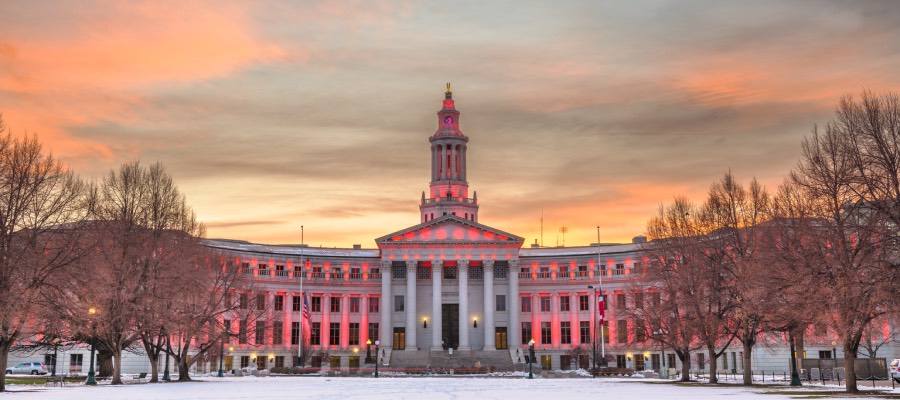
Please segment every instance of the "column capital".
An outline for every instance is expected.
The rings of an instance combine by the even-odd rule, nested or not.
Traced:
[[[416,260],[406,260],[406,263],[407,271],[415,273],[416,272],[417,262]]]
[[[462,260],[459,260],[457,265],[458,267],[458,271],[463,271],[468,269],[469,264],[469,260],[465,259],[460,259]]]
[[[514,259],[509,261],[509,268],[511,272],[513,271],[517,273],[519,272],[519,268],[520,268],[518,259]]]
[[[390,267],[391,267],[392,263],[391,260],[387,259],[383,259],[382,258],[381,263],[382,268],[386,269]],[[382,273],[385,273],[383,270]]]
[[[484,267],[487,268],[492,268],[494,264],[494,260],[485,260],[483,263]]]

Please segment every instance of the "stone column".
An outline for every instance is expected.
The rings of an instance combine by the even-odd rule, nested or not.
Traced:
[[[443,261],[435,261],[432,267],[432,282],[433,286],[432,291],[432,320],[429,328],[432,334],[431,350],[442,351],[442,279]]]
[[[283,299],[283,307],[284,305],[283,314],[283,321],[282,338],[283,342],[282,345],[286,344],[288,345],[284,347],[290,348],[291,344],[292,330],[292,296],[290,296],[288,292],[282,293]],[[278,345],[277,343],[274,345]]]
[[[364,346],[369,336],[369,316],[368,295],[362,294],[360,301],[360,311],[361,315],[360,319],[359,342],[359,346]]]
[[[484,343],[484,350],[495,350],[495,320],[494,322],[495,301],[493,287],[493,260],[486,260],[483,267],[484,295]]]
[[[458,264],[458,268],[459,302],[459,316],[458,320],[459,330],[459,343],[458,350],[465,351],[471,350],[469,339],[469,324],[468,320],[469,316],[468,305],[468,276],[469,260],[460,260]]]
[[[542,341],[540,326],[540,298],[539,294],[535,293],[532,296],[532,338],[529,338],[529,340],[534,339],[537,344],[544,344],[540,341]]]
[[[381,280],[382,284],[380,306],[380,317],[381,317],[379,329],[379,339],[382,347],[390,349],[392,348],[393,331],[391,318],[393,310],[392,279],[392,268],[391,261],[387,260],[382,260],[381,265]]]
[[[321,303],[322,314],[320,330],[321,342],[322,349],[328,349],[330,341],[330,301],[331,297],[330,294],[324,294],[322,297],[322,305]]]
[[[508,314],[508,339],[511,347],[521,347],[521,340],[520,312],[521,312],[519,302],[520,302],[519,283],[518,276],[520,269],[518,264],[518,260],[511,260],[509,263],[509,272],[508,283],[509,287]]]
[[[573,347],[580,345],[581,341],[580,334],[580,330],[578,314],[578,310],[580,309],[580,305],[578,301],[578,293],[574,293],[570,295],[570,322],[571,342]]]
[[[413,260],[406,261],[407,271],[407,290],[405,302],[406,312],[406,326],[405,330],[406,342],[406,351],[417,351],[416,328],[416,290],[417,268],[417,262]]]
[[[345,293],[341,295],[341,299],[340,303],[341,311],[340,339],[340,343],[341,349],[345,350],[349,349],[349,295]]]
[[[450,176],[451,179],[455,180],[457,179],[456,166],[456,145],[451,145],[449,154]]]
[[[592,345],[594,340],[597,340],[599,332],[596,332],[596,326],[597,322],[596,317],[598,310],[597,305],[597,301],[596,290],[590,290],[589,295],[590,324],[590,332]]]
[[[560,295],[557,293],[551,293],[551,337],[553,348],[559,348],[560,344]]]
[[[441,179],[447,179],[449,174],[447,163],[447,145],[442,145],[442,149],[440,153],[440,161]],[[435,197],[444,197],[442,194]]]
[[[461,150],[461,166],[460,171],[461,175],[460,180],[466,181],[466,153],[467,147],[466,145],[462,145]]]

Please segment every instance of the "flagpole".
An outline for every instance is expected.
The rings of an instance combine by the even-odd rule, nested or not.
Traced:
[[[602,278],[605,271],[601,267],[602,259],[601,261],[600,244],[600,233],[599,226],[597,226],[597,237],[598,259],[598,269],[600,272],[598,275],[599,283],[598,290],[602,300],[603,295],[602,290]],[[607,365],[605,355],[604,334],[605,328],[604,330],[605,321],[600,321],[600,325],[601,361],[601,367],[606,367]],[[605,302],[603,302],[603,306],[605,307]]]
[[[300,281],[301,307],[301,315],[299,327],[298,354],[298,363],[302,368],[303,364],[302,350],[304,339],[303,332],[304,314],[303,309],[305,302],[305,293],[303,290],[303,279],[305,267],[303,260],[304,250],[304,227],[301,225],[300,271]]]

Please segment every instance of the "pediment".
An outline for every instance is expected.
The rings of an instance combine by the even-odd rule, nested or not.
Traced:
[[[515,235],[484,225],[452,215],[447,215],[440,218],[404,229],[376,239],[376,244],[403,243],[443,243],[447,242],[460,243],[523,243],[524,239]]]

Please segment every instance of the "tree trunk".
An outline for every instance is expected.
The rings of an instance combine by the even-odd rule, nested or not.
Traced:
[[[686,351],[682,353],[677,353],[678,357],[682,363],[682,376],[680,380],[682,382],[686,382],[690,381],[690,364],[691,366],[690,357],[690,351]]]
[[[97,370],[97,376],[101,376],[105,377],[112,376],[114,372],[113,359],[113,353],[107,350],[105,346],[97,347],[97,361],[100,366],[95,366]]]
[[[158,367],[159,359],[159,354],[148,354],[148,359],[149,357],[151,368],[151,376],[150,383],[157,383],[159,380],[159,365]]]
[[[121,377],[121,361],[122,351],[116,348],[116,352],[113,356],[113,369],[112,380],[111,385],[119,385],[123,383]]]
[[[710,384],[718,384],[717,373],[717,359],[714,346],[707,346],[709,357],[708,356],[710,366],[709,371],[710,374],[709,379]]]
[[[849,343],[844,342],[844,356],[846,380],[846,392],[851,393],[858,393],[859,391],[857,386],[857,382],[855,370],[855,355],[850,349]]]
[[[189,367],[186,361],[187,357],[183,357],[178,360],[179,370],[179,376],[178,381],[183,382],[191,381],[189,374]]]
[[[11,341],[4,340],[0,342],[0,366],[4,367],[0,372],[0,392],[5,392],[6,368],[8,360],[8,356],[10,349],[10,345]]]
[[[752,345],[751,340],[742,340],[743,352],[742,358],[743,360],[743,385],[748,386],[752,385],[753,372],[752,371],[752,356],[751,358]]]

